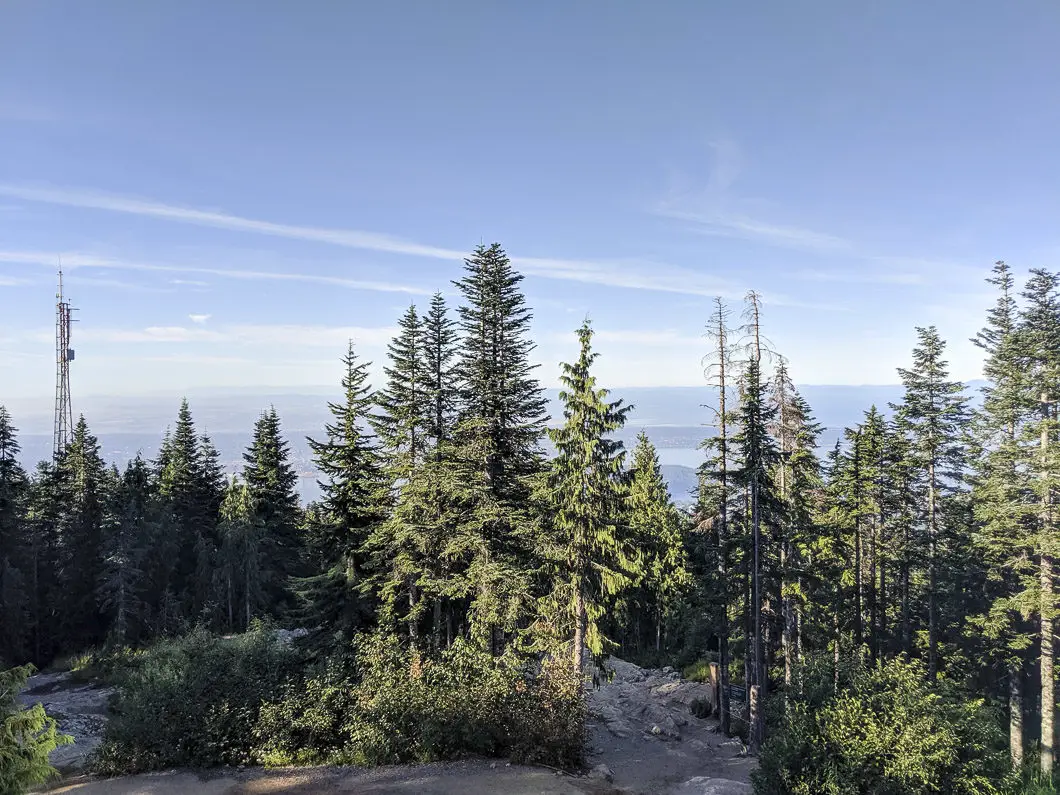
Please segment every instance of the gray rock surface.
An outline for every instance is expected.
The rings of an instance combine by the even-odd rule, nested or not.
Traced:
[[[58,747],[50,754],[50,762],[64,774],[84,768],[89,756],[101,743],[106,720],[107,703],[114,690],[96,685],[76,683],[67,672],[37,674],[29,678],[27,686],[19,696],[19,701],[27,707],[41,702],[47,714],[57,720],[60,731],[73,737],[73,744]]]

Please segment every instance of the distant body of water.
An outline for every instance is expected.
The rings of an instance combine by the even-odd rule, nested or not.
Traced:
[[[675,448],[658,448],[657,451],[661,466],[680,466],[695,469],[704,461],[705,452],[697,449]],[[319,486],[315,475],[303,475],[299,477],[298,489],[301,500],[305,504],[319,498],[320,494]],[[679,487],[673,490],[677,492],[674,497],[680,498],[687,489],[687,483],[682,483]]]

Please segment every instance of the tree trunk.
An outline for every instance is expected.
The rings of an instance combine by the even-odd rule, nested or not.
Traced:
[[[1053,586],[1052,563],[1050,556],[1043,553],[1040,574],[1041,598],[1041,655],[1040,666],[1041,688],[1041,772],[1046,775],[1051,775],[1053,767],[1055,740],[1054,714],[1055,710],[1054,658],[1055,648],[1053,609]]]
[[[1017,664],[1010,664],[1009,669],[1009,732],[1010,752],[1013,769],[1018,771],[1022,768],[1023,760],[1023,715],[1021,675],[1021,666]]]
[[[931,460],[928,466],[928,519],[929,541],[929,568],[928,575],[929,583],[928,616],[929,630],[928,674],[931,681],[936,681],[938,669],[937,581],[937,533],[936,482],[935,462]]]
[[[580,586],[577,590],[575,598],[575,627],[573,657],[573,666],[576,673],[580,676],[583,668],[583,651],[585,639],[586,621],[586,611],[583,594]]]

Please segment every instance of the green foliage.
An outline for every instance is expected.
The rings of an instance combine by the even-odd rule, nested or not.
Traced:
[[[36,784],[44,783],[59,774],[48,762],[49,753],[59,746],[72,742],[72,737],[59,733],[56,721],[48,716],[40,704],[24,709],[18,702],[17,697],[33,670],[31,665],[0,671],[0,793],[16,795]]]
[[[354,666],[332,660],[321,673],[288,688],[283,698],[265,705],[255,732],[257,757],[265,764],[343,764],[372,765],[443,760],[467,755],[508,756],[517,761],[538,762],[569,768],[581,763],[583,752],[585,714],[577,680],[560,666],[547,665],[535,676],[510,656],[495,657],[460,639],[436,659],[407,648],[395,636],[359,636]]]
[[[278,642],[270,628],[258,624],[253,631],[233,638],[219,638],[199,629],[178,640],[163,641],[131,659],[130,663],[117,673],[118,693],[102,746],[98,751],[94,768],[105,774],[118,774],[180,766],[207,766],[221,764],[245,764],[253,761],[252,734],[262,702],[274,699],[287,680],[298,673],[301,653]]]
[[[500,756],[567,767],[578,766],[583,756],[585,709],[577,679],[561,666],[547,663],[536,673],[512,654],[495,657],[461,640],[437,657],[424,656],[392,635],[357,635],[352,654],[337,654],[307,667],[301,652],[278,644],[269,628],[260,627],[243,636],[222,639],[199,630],[178,641],[166,641],[138,655],[128,655],[115,678],[120,692],[94,767],[101,773],[118,774],[180,766],[210,766],[222,764],[379,764],[450,759],[469,754]]]
[[[574,668],[580,671],[584,646],[597,661],[615,645],[603,633],[602,620],[618,595],[632,584],[643,564],[641,552],[636,546],[626,517],[627,488],[623,480],[623,444],[610,435],[621,428],[632,406],[624,406],[622,400],[608,401],[608,391],[598,387],[591,369],[598,355],[591,350],[592,330],[587,320],[578,331],[581,348],[579,359],[573,364],[562,364],[560,399],[564,402],[564,424],[548,433],[557,450],[547,477],[546,515],[541,548],[550,567],[552,591],[543,603],[544,621],[564,644],[572,643]]]
[[[791,694],[787,711],[779,730],[764,746],[759,768],[752,777],[756,795],[925,795],[944,792],[956,795],[1001,795],[1011,783],[1006,743],[996,714],[980,699],[969,696],[943,676],[932,686],[921,663],[898,658],[877,666],[852,665],[841,673],[839,690],[836,694],[829,664],[817,659],[799,677],[805,686],[801,694]]]

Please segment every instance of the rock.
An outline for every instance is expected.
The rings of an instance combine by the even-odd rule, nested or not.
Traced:
[[[672,795],[750,795],[753,791],[751,785],[726,779],[703,777],[694,777],[670,791]]]
[[[614,777],[612,770],[605,764],[599,764],[593,768],[589,775],[593,778],[597,778],[602,779],[608,782],[612,782]]]

